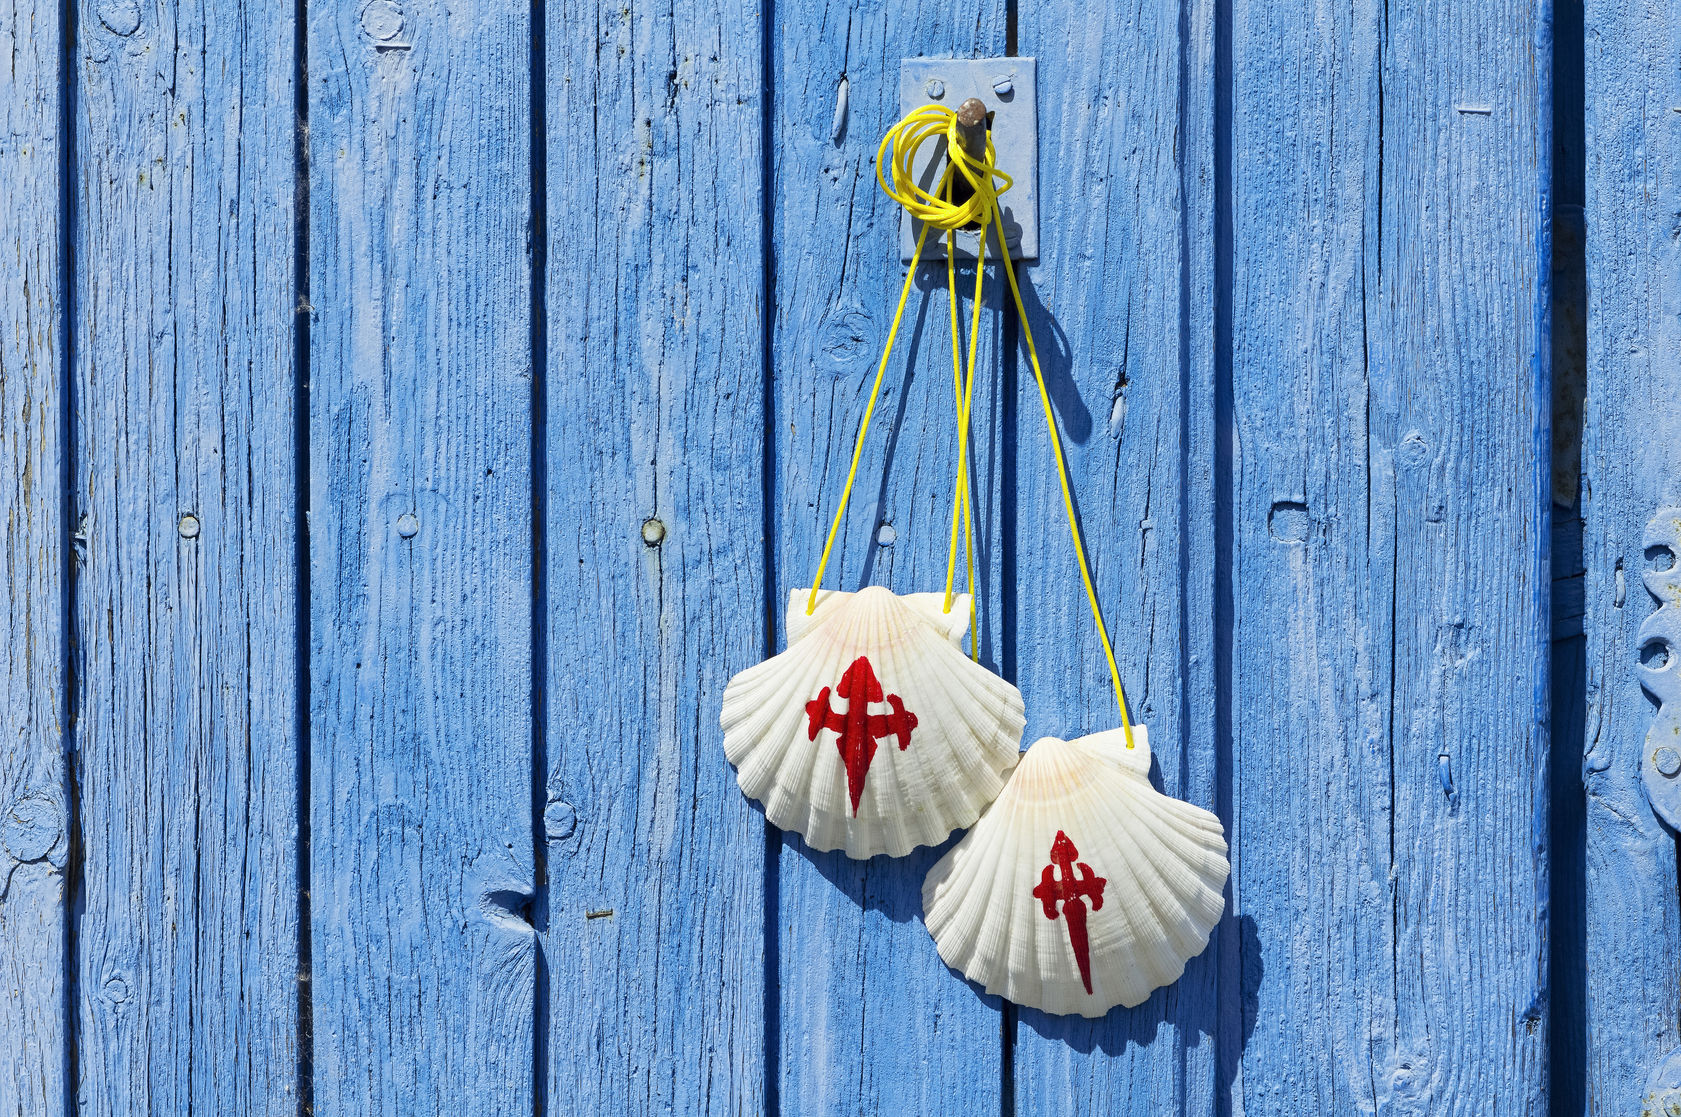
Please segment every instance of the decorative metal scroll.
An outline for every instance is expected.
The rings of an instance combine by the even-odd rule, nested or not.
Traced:
[[[1646,527],[1643,540],[1646,567],[1642,577],[1659,606],[1642,624],[1638,632],[1639,675],[1642,685],[1660,704],[1642,750],[1640,767],[1643,789],[1655,813],[1670,827],[1681,829],[1681,508],[1661,508]]]

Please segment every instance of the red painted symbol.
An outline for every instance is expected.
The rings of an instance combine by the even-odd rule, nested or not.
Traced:
[[[852,814],[856,816],[867,772],[876,752],[878,739],[896,735],[901,752],[907,748],[918,722],[916,715],[906,710],[899,695],[885,695],[868,659],[860,656],[848,668],[833,693],[848,703],[846,711],[836,711],[830,707],[831,687],[823,687],[818,697],[805,705],[809,720],[809,739],[814,740],[822,729],[830,729],[839,734],[836,743],[845,764]],[[884,702],[890,707],[890,713],[869,715],[868,704]]]
[[[1091,898],[1093,910],[1101,909],[1106,878],[1096,876],[1090,866],[1080,861],[1076,867],[1077,849],[1065,833],[1059,830],[1051,848],[1052,865],[1043,868],[1041,883],[1032,890],[1033,896],[1042,902],[1046,919],[1055,920],[1058,915],[1056,904],[1062,902],[1061,914],[1066,921],[1070,940],[1086,992],[1092,994],[1085,898]],[[1059,868],[1062,872],[1059,880],[1056,873]]]

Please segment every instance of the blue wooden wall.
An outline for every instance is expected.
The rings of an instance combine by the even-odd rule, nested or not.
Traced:
[[[18,0],[0,18],[0,433],[0,1115],[125,1114],[1601,1114],[1638,1112],[1648,1074],[1681,1039],[1676,843],[1638,787],[1653,703],[1641,691],[1647,519],[1681,500],[1680,5],[1222,0],[895,2],[292,0]],[[945,970],[920,922],[920,884],[937,851],[857,863],[773,830],[736,789],[715,725],[726,679],[783,646],[780,601],[811,578],[900,282],[896,208],[873,184],[874,147],[896,115],[902,57],[1037,57],[1041,257],[1020,269],[1122,673],[1155,745],[1160,787],[1219,812],[1233,849],[1228,915],[1179,983],[1097,1022],[1017,1010]],[[1024,691],[1030,740],[1111,726],[1107,672],[1092,641],[1018,323],[991,287],[974,417],[980,656]],[[833,566],[839,585],[928,590],[942,577],[952,437],[943,267],[919,277]]]

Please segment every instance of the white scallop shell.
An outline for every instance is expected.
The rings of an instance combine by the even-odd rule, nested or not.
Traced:
[[[725,689],[720,720],[726,756],[737,768],[741,790],[764,805],[767,818],[778,827],[799,832],[817,850],[841,849],[860,860],[883,852],[900,857],[918,846],[941,843],[955,829],[970,826],[997,795],[1018,758],[1024,720],[1021,694],[1014,686],[969,659],[958,646],[968,622],[968,596],[957,596],[949,613],[939,592],[898,596],[878,586],[855,593],[825,592],[809,618],[805,610],[809,589],[791,593],[787,621],[790,645],[784,652],[735,676]],[[839,696],[843,679],[867,676],[879,684],[881,697],[864,707],[878,735],[852,730],[859,757],[875,742],[865,770],[849,773],[840,747],[853,700]],[[812,709],[826,710],[829,721],[814,728]],[[851,676],[859,661],[868,661],[869,672]]]
[[[1221,822],[1209,811],[1158,793],[1149,782],[1150,751],[1144,726],[1134,726],[1134,749],[1127,750],[1122,729],[1069,740],[1042,738],[1027,751],[1003,791],[970,832],[931,869],[923,888],[924,919],[943,961],[992,993],[1052,1013],[1100,1017],[1117,1004],[1133,1007],[1182,975],[1187,960],[1203,951],[1224,909],[1223,889],[1230,870]],[[1089,993],[1073,946],[1078,923],[1083,923],[1088,947]],[[1065,834],[1069,845],[1060,849],[1062,865],[1053,865],[1053,850]]]

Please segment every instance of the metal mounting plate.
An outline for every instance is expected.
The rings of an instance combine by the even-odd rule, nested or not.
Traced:
[[[1012,258],[1031,260],[1038,258],[1036,58],[1012,57],[980,60],[908,58],[901,61],[900,116],[932,103],[955,108],[970,96],[980,98],[987,106],[998,168],[1013,179],[1013,186],[1000,197],[1006,242]],[[917,182],[933,185],[945,163],[944,141],[925,146],[916,164]],[[910,261],[921,223],[902,213],[900,228],[902,260]],[[957,235],[957,259],[974,259],[978,251],[978,233],[961,231]],[[931,234],[923,252],[924,259],[944,260],[944,238]],[[1000,248],[995,237],[988,247],[988,256],[995,256]]]

